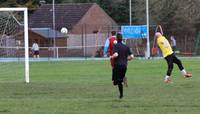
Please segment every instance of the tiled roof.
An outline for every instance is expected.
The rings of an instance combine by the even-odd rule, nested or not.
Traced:
[[[93,5],[95,4],[91,3],[79,3],[77,4],[71,3],[69,4],[56,4],[55,7],[55,13],[56,29],[59,30],[63,27],[65,26],[66,27],[70,30],[76,24],[80,21],[80,20],[92,6]],[[32,28],[52,28],[53,17],[52,8],[52,4],[44,4],[34,12],[31,16],[29,20],[29,27]]]

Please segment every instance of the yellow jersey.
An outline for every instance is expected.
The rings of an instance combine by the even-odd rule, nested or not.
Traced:
[[[171,47],[168,41],[164,36],[161,36],[157,38],[157,43],[162,52],[163,56],[163,57],[167,57],[169,55],[173,54],[172,48]]]

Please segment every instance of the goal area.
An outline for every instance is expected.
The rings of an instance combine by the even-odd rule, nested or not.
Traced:
[[[29,50],[28,45],[29,47],[28,36],[28,15],[27,8],[0,8],[0,77],[2,81],[11,81],[11,80],[8,79],[13,79],[12,81],[20,81],[24,79],[25,83],[29,83]]]

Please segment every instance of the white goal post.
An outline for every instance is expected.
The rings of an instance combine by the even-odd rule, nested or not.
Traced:
[[[28,9],[26,8],[0,8],[0,12],[15,12],[19,11],[23,12],[23,21],[24,19],[23,23],[24,21],[23,25],[24,29],[23,27],[24,31],[24,45],[25,51],[24,49],[25,55],[24,53],[25,57],[25,82],[28,83],[30,82],[29,77],[29,50],[28,46],[29,48],[28,33]]]

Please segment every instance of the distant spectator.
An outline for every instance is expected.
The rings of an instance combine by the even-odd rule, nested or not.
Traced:
[[[103,57],[104,55],[103,49],[104,51],[104,46],[100,47],[96,52],[96,57]]]
[[[104,50],[103,51],[104,57],[108,57],[108,53],[109,43],[109,38],[107,38],[104,45]]]
[[[39,58],[40,57],[39,54],[39,47],[37,41],[34,41],[34,42],[31,49],[33,54],[34,59],[35,58]]]
[[[174,36],[171,36],[170,38],[171,42],[172,49],[175,53],[176,49],[176,41]]]

